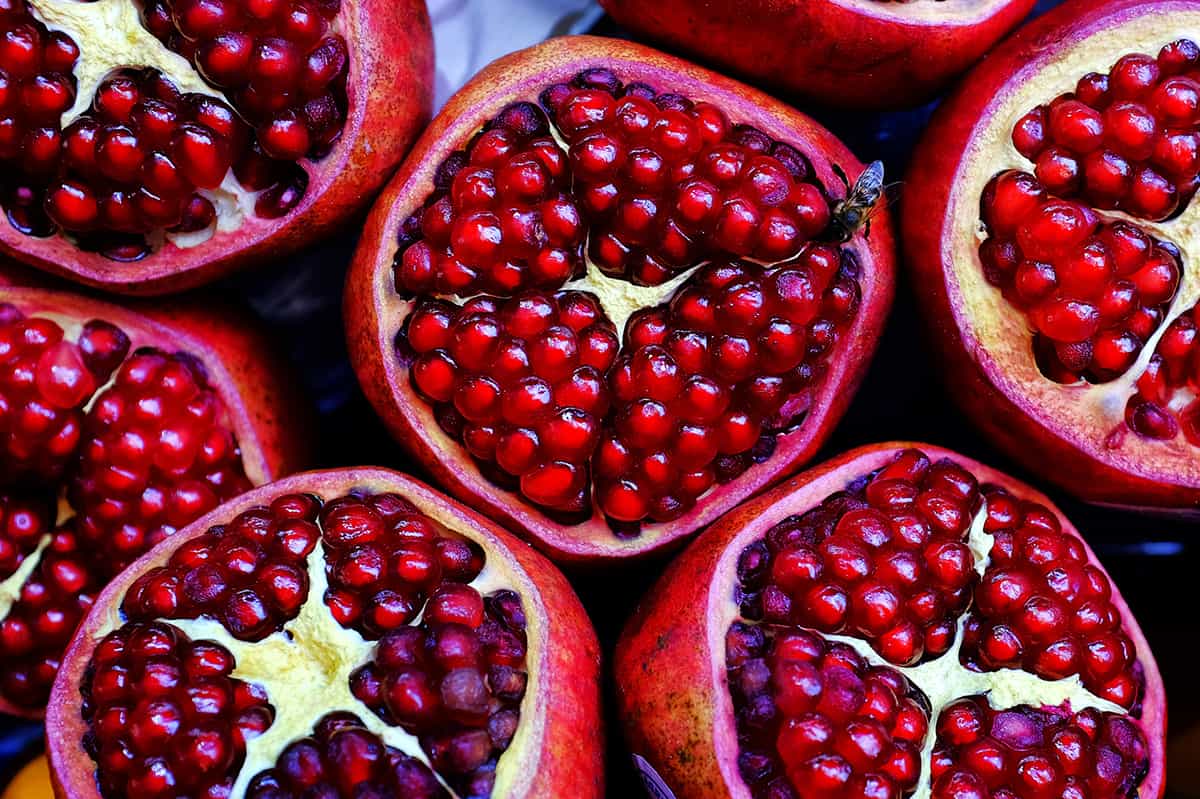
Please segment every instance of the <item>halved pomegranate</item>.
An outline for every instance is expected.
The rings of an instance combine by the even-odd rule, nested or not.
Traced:
[[[141,559],[103,591],[67,652],[46,716],[51,769],[59,799],[157,799],[164,797],[275,799],[476,799],[522,797],[600,799],[603,791],[598,644],[588,618],[566,580],[547,560],[488,520],[403,475],[375,468],[305,473],[252,491],[209,514]]]
[[[452,492],[529,536],[555,557],[572,560],[623,558],[661,548],[715,519],[727,508],[779,479],[815,452],[847,405],[871,355],[893,292],[891,223],[880,202],[881,168],[865,169],[834,137],[808,118],[746,87],[634,43],[574,36],[554,40],[495,62],[450,101],[375,207],[348,278],[345,311],[352,358],[366,393],[395,434]]]
[[[922,140],[907,183],[905,247],[951,389],[973,420],[1006,451],[1038,474],[1091,502],[1196,512],[1200,501],[1200,347],[1196,342],[1200,275],[1191,259],[1200,253],[1193,194],[1200,179],[1200,2],[1069,3],[1015,36],[969,77],[958,95],[944,106]]]
[[[721,66],[741,76],[817,102],[841,107],[892,108],[910,106],[927,100],[975,62],[1031,11],[1036,0],[729,0],[663,0],[651,4],[634,0],[600,0],[602,6],[622,27]]]
[[[162,293],[197,285],[235,268],[293,251],[343,222],[363,206],[388,177],[429,116],[432,88],[432,40],[425,2],[407,0],[0,0],[0,204],[7,221],[0,220],[0,249],[32,265],[87,284],[125,293]]]
[[[259,333],[232,311],[215,312],[180,302],[123,308],[78,295],[37,288],[0,287],[0,712],[41,716],[64,650],[77,624],[108,580],[162,539],[237,494],[300,467],[306,459],[307,435],[293,381]]]
[[[1131,613],[1090,549],[1046,497],[1001,473],[946,450],[919,444],[891,443],[860,448],[819,466],[725,516],[698,539],[670,568],[640,607],[616,648],[615,669],[621,711],[632,748],[678,799],[901,799],[1116,799],[1161,797],[1164,787],[1165,696],[1156,663]]]

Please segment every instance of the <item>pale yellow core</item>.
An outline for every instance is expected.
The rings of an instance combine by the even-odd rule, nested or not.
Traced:
[[[73,70],[76,81],[75,103],[62,116],[60,125],[64,128],[90,108],[97,88],[114,70],[152,68],[166,75],[182,93],[206,94],[228,104],[228,99],[206,83],[186,58],[171,50],[151,34],[142,24],[138,5],[131,0],[28,0],[32,13],[50,29],[68,34],[78,47],[80,54]],[[257,194],[246,191],[234,178],[231,170],[218,188],[198,191],[212,202],[217,212],[217,221],[207,229],[184,233],[157,233],[149,238],[156,248],[166,240],[183,250],[204,243],[216,233],[238,229],[252,210]]]
[[[194,641],[211,641],[231,652],[237,664],[230,677],[264,688],[275,711],[273,723],[262,735],[247,742],[246,756],[230,795],[232,799],[243,799],[253,778],[265,770],[273,768],[281,752],[291,743],[314,734],[315,725],[330,712],[349,711],[386,744],[428,765],[430,761],[420,747],[417,737],[396,726],[388,725],[350,692],[350,678],[354,671],[372,661],[376,643],[365,639],[356,631],[341,627],[323,602],[328,587],[323,544],[320,540],[308,559],[309,591],[297,617],[260,642],[245,642],[234,637],[218,622],[211,619],[159,619],[158,623],[176,627]],[[484,596],[507,587],[505,576],[487,566],[470,585]],[[98,641],[121,625],[121,619],[112,610],[109,617],[93,637]],[[453,799],[459,799],[451,787],[434,771],[436,777]]]
[[[1159,16],[1147,14],[1122,26],[1117,40],[1109,29],[1067,44],[1053,63],[1038,66],[1036,75],[1014,84],[1015,88],[991,113],[989,127],[972,140],[953,182],[960,188],[954,207],[947,209],[953,221],[952,235],[946,240],[944,258],[953,265],[952,279],[959,285],[971,331],[978,340],[981,360],[992,360],[992,353],[1025,354],[1005,361],[1006,374],[999,378],[1007,393],[1031,395],[1027,408],[1045,425],[1061,430],[1061,419],[1054,418],[1068,407],[1077,418],[1100,420],[1103,424],[1086,426],[1093,438],[1080,443],[1122,468],[1134,468],[1133,455],[1107,442],[1109,432],[1124,429],[1125,408],[1171,322],[1200,302],[1200,271],[1193,256],[1200,253],[1200,202],[1191,201],[1176,218],[1160,223],[1149,222],[1112,211],[1096,211],[1102,219],[1125,219],[1159,239],[1175,243],[1184,255],[1180,285],[1159,328],[1148,340],[1134,364],[1123,376],[1106,383],[1057,384],[1042,374],[1034,359],[1030,342],[1033,332],[1023,312],[1010,304],[997,289],[986,282],[978,247],[988,237],[979,215],[978,201],[990,178],[1009,169],[1032,173],[1034,166],[1015,149],[1010,136],[1018,121],[1030,110],[1072,90],[1080,78],[1090,72],[1106,73],[1123,54],[1136,53],[1157,54],[1163,46],[1184,37],[1200,42],[1200,14],[1173,12],[1170,26],[1164,26]],[[1200,458],[1181,435],[1171,441],[1155,442],[1178,459],[1180,466],[1200,478]],[[1194,398],[1190,390],[1178,389],[1170,405],[1176,412]]]

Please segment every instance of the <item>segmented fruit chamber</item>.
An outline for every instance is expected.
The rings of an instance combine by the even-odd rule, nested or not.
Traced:
[[[43,710],[63,652],[77,625],[107,581],[156,542],[251,486],[225,399],[212,384],[205,363],[195,354],[175,349],[180,342],[143,319],[134,322],[79,316],[90,310],[43,293],[12,304],[0,294],[0,705],[31,714]]]
[[[833,360],[844,350],[864,298],[863,239],[854,234],[879,196],[879,173],[870,169],[847,201],[847,185],[824,185],[803,149],[813,142],[777,140],[699,95],[687,97],[609,68],[590,68],[563,82],[531,83],[528,99],[510,103],[439,163],[424,203],[400,224],[400,243],[394,254],[394,303],[404,303],[393,351],[428,415],[486,478],[561,524],[602,517],[618,538],[637,537],[645,524],[670,522],[688,514],[707,493],[770,459],[780,442],[803,428]]]
[[[267,505],[255,505],[183,541],[124,582],[81,657],[81,680],[67,687],[60,713],[78,718],[82,693],[82,746],[94,762],[95,780],[103,797],[355,797],[490,797],[503,772],[520,768],[504,758],[531,713],[523,702],[533,673],[527,597],[513,564],[438,520],[396,492],[337,489],[328,494],[280,493]]]
[[[1124,418],[1109,431],[1110,447],[1119,448],[1126,431],[1157,442],[1180,438],[1193,448],[1200,445],[1200,349],[1197,345],[1197,282],[1187,262],[1192,200],[1200,178],[1200,48],[1191,38],[1181,38],[1152,53],[1131,53],[1118,58],[1107,72],[1087,72],[1073,89],[1023,114],[1012,129],[1011,142],[1024,163],[994,176],[983,193],[980,210],[986,234],[978,248],[984,275],[1029,322],[1037,366],[1046,377],[1063,384],[1090,384],[1106,408],[1124,402]]]
[[[0,7],[0,165],[0,202],[12,227],[30,237],[66,236],[79,247],[121,262],[141,259],[168,242],[183,249],[201,244],[215,233],[238,230],[247,218],[270,220],[288,215],[306,194],[311,168],[337,143],[347,119],[348,49],[339,0],[155,0],[139,5],[131,0],[6,0]]]
[[[1147,671],[1108,577],[1051,509],[996,484],[981,484],[968,468],[951,459],[908,449],[800,513],[781,519],[739,553],[734,599],[739,609],[725,636],[724,657],[737,730],[737,771],[757,798],[852,797],[879,799],[913,796],[1014,799],[1134,797],[1150,769],[1154,731],[1142,732]]]

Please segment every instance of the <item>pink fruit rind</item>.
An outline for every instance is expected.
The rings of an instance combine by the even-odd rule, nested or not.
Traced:
[[[102,630],[119,611],[123,597],[140,575],[166,562],[181,543],[255,506],[268,505],[276,497],[291,493],[313,493],[332,498],[354,490],[399,493],[432,519],[480,543],[489,557],[504,559],[520,582],[512,587],[521,595],[531,631],[530,691],[522,708],[522,727],[528,727],[519,750],[515,745],[510,755],[523,758],[513,780],[501,790],[505,796],[539,799],[567,796],[594,799],[604,796],[603,743],[599,689],[600,653],[595,633],[580,603],[566,579],[550,562],[494,523],[407,476],[381,468],[363,467],[302,473],[257,488],[221,506],[146,553],[105,588],[68,647],[50,699],[46,720],[48,753],[55,796],[61,799],[100,799],[91,758],[83,751],[81,741],[88,729],[80,711],[80,683]]]
[[[1102,4],[1069,2],[1031,23],[989,55],[935,115],[915,153],[905,182],[908,189],[902,222],[905,259],[920,293],[928,340],[939,352],[943,375],[955,399],[978,427],[1009,455],[1083,499],[1102,504],[1195,515],[1200,504],[1200,460],[1181,436],[1173,442],[1146,441],[1126,429],[1123,439],[1111,439],[1098,419],[1072,426],[1068,413],[1056,413],[1025,379],[1011,373],[1010,362],[1017,358],[1031,359],[1026,331],[1013,329],[1012,341],[1002,349],[984,347],[977,332],[979,298],[966,292],[952,266],[961,253],[955,253],[953,229],[962,218],[979,219],[979,196],[961,188],[962,177],[973,165],[990,163],[998,150],[982,133],[995,124],[996,110],[1042,72],[1054,74],[1065,48],[1109,31],[1115,35],[1102,46],[1110,64],[1127,52],[1119,35],[1121,27],[1137,23],[1152,25],[1176,15],[1200,13],[1200,3],[1184,0],[1143,3],[1132,0],[1118,0]],[[1085,389],[1056,386],[1064,405]],[[1164,29],[1163,44],[1178,37]]]
[[[872,355],[895,290],[891,259],[894,246],[888,211],[881,207],[872,215],[869,236],[860,231],[849,243],[861,262],[862,306],[829,362],[828,374],[814,396],[806,421],[796,430],[779,436],[774,454],[729,483],[712,488],[689,513],[670,523],[645,525],[640,537],[618,539],[598,514],[578,525],[558,524],[510,492],[499,490],[476,469],[464,449],[440,430],[429,407],[411,387],[407,368],[394,357],[393,339],[407,313],[395,292],[391,269],[400,224],[425,201],[439,163],[510,102],[535,99],[543,88],[593,67],[608,67],[625,80],[638,80],[710,102],[725,110],[734,122],[752,125],[774,138],[798,146],[811,161],[818,179],[832,193],[845,190],[833,167],[838,165],[852,184],[864,168],[841,142],[810,118],[749,87],[645,47],[616,40],[581,36],[560,38],[502,58],[478,74],[433,121],[371,211],[348,277],[343,306],[351,359],[366,394],[396,439],[413,451],[440,484],[456,496],[528,537],[556,560],[595,563],[640,556],[659,550],[714,521],[728,508],[777,481],[817,452],[847,407]]]
[[[134,263],[116,262],[94,252],[85,252],[58,234],[45,238],[27,236],[0,219],[0,250],[33,266],[81,283],[126,295],[160,295],[198,286],[240,268],[289,254],[336,229],[369,202],[378,187],[383,184],[427,120],[431,109],[434,71],[431,28],[425,3],[414,0],[344,0],[338,21],[351,49],[346,87],[349,108],[341,135],[327,156],[315,161],[301,160],[310,180],[303,199],[285,218],[272,220],[247,215],[238,229],[220,233],[197,247],[183,248],[170,244]]]
[[[736,508],[698,537],[666,571],[639,606],[618,642],[614,659],[619,710],[632,751],[646,758],[680,799],[707,797],[750,798],[751,792],[738,772],[737,729],[726,669],[725,637],[738,610],[732,594],[737,581],[737,562],[742,550],[783,518],[810,509],[857,478],[890,463],[903,450],[916,447],[935,460],[948,457],[975,475],[981,484],[993,484],[1009,490],[1019,498],[1044,505],[1062,521],[1065,534],[1080,534],[1045,495],[1011,477],[946,449],[921,443],[889,442],[857,448],[802,473],[765,494]],[[1141,725],[1150,751],[1150,769],[1139,788],[1139,796],[1153,799],[1165,790],[1166,699],[1161,675],[1145,637],[1115,585],[1112,598],[1144,670],[1145,688]],[[1083,542],[1090,562],[1103,571],[1092,550]]]

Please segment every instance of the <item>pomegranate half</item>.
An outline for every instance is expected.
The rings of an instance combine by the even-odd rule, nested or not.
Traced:
[[[645,47],[611,39],[569,36],[502,58],[475,77],[439,115],[372,211],[348,278],[345,311],[351,357],[367,395],[396,436],[451,491],[564,560],[612,560],[649,552],[689,534],[812,456],[845,409],[874,349],[893,292],[893,243],[887,211],[880,208],[881,166],[866,169],[831,135],[812,120],[749,88]]]
[[[105,589],[64,657],[47,716],[49,758],[59,799],[193,797],[388,799],[601,798],[603,789],[598,643],[585,612],[565,579],[547,560],[485,518],[399,473],[363,468],[301,474],[260,488],[222,506],[147,554]]]
[[[433,82],[432,38],[425,3],[415,0],[1,0],[0,5],[0,209],[0,249],[36,267],[91,285],[122,293],[159,294],[201,284],[235,268],[294,251],[344,222],[365,205],[398,163],[429,115]]]
[[[57,290],[0,285],[0,712],[41,717],[64,650],[76,626],[108,580],[162,539],[235,495],[297,469],[307,460],[306,406],[278,357],[248,321],[230,310],[216,311],[181,302],[122,307]],[[0,284],[12,276],[0,271]]]
[[[710,61],[744,77],[810,100],[839,107],[898,108],[926,101],[981,57],[1032,10],[1036,0],[900,0],[666,0],[649,4],[637,0],[601,0],[601,5],[621,26],[672,48],[678,48],[703,61]]]
[[[921,444],[887,443],[853,450],[734,510],[704,533],[670,568],[643,602],[617,646],[615,667],[620,707],[631,744],[678,799],[836,797],[947,799],[1162,796],[1164,781],[1165,696],[1157,666],[1135,620],[1091,550],[1045,496],[999,472],[952,452]]]
[[[1193,197],[1200,175],[1200,2],[1069,3],[1022,31],[988,58],[939,112],[918,149],[909,178],[904,225],[906,252],[952,392],[978,426],[1006,451],[1035,472],[1090,502],[1194,512],[1200,504],[1200,349],[1196,338],[1200,276],[1191,261],[1199,253]]]

